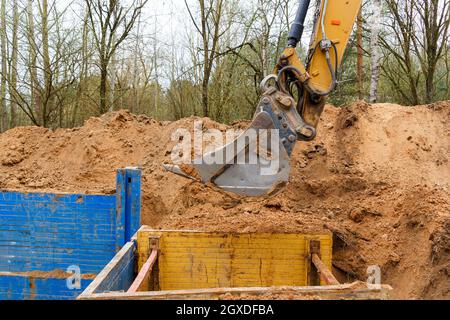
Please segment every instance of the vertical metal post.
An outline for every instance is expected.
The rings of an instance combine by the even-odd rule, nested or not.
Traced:
[[[117,171],[116,210],[116,249],[118,251],[130,240],[140,227],[141,197],[141,170],[138,168],[127,168],[125,169],[121,169]]]
[[[141,170],[138,168],[125,168],[126,176],[126,197],[125,220],[125,240],[126,242],[130,241],[133,236],[138,230],[140,227],[141,198]]]

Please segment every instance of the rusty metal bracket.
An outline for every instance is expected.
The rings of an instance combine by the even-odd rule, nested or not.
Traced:
[[[338,285],[340,284],[338,280],[336,279],[332,273],[326,266],[322,261],[317,254],[312,254],[312,262],[318,271],[320,275],[321,280],[322,280],[328,285]]]
[[[312,255],[316,254],[320,255],[320,241],[316,240],[310,240],[309,243],[308,267],[308,285],[313,286],[320,286],[320,277],[318,269],[317,269],[312,260]]]
[[[154,291],[158,291],[160,290],[160,286],[159,284],[160,280],[159,267],[158,259],[160,254],[160,238],[158,237],[151,237],[149,242],[150,244],[150,249],[152,252],[156,252],[157,256],[156,259],[155,264],[153,267],[153,269],[149,283],[149,290]]]
[[[323,262],[320,257],[320,241],[312,240],[310,242],[310,255],[309,259],[310,267],[310,278],[309,276],[310,285],[315,285],[319,286],[321,284],[321,280],[328,285],[339,285],[339,282],[328,268]]]
[[[151,289],[154,288],[159,288],[159,276],[158,259],[160,248],[159,243],[160,239],[157,237],[150,237],[149,242],[150,256],[139,272],[139,273],[135,280],[127,292],[130,293],[134,293],[142,291],[155,291],[159,289]]]

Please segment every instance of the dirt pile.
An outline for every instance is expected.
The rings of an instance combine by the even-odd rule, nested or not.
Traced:
[[[242,198],[163,172],[160,163],[170,160],[170,154],[175,143],[170,137],[178,128],[193,130],[194,120],[203,120],[203,129],[214,128],[225,131],[227,127],[207,119],[188,118],[175,122],[159,122],[144,116],[136,116],[123,111],[88,120],[82,128],[52,131],[35,127],[17,128],[0,135],[0,189],[95,193],[115,193],[115,169],[127,166],[141,166],[143,170],[143,223],[157,228],[242,232],[309,232],[332,231],[334,235],[334,271],[342,281],[365,280],[367,267],[373,265],[381,266],[382,282],[394,286],[396,298],[450,298],[450,201],[449,197],[450,179],[450,102],[443,102],[427,106],[407,107],[385,104],[370,105],[361,103],[342,109],[327,106],[320,125],[318,139],[312,143],[298,143],[291,161],[292,171],[289,186],[283,193],[271,198]],[[236,126],[245,126],[244,122]]]

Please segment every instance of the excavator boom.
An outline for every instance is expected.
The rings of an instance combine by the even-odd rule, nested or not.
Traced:
[[[289,34],[286,47],[275,68],[274,73],[261,82],[261,98],[250,127],[232,142],[211,152],[202,155],[195,159],[194,163],[163,165],[167,171],[206,183],[211,183],[224,190],[244,196],[257,196],[272,195],[281,191],[288,182],[290,169],[289,160],[297,141],[311,141],[316,137],[319,120],[325,106],[326,98],[337,87],[337,74],[357,16],[361,5],[361,0],[317,0],[314,16],[314,26],[308,53],[305,63],[299,58],[296,48],[303,35],[304,25],[309,9],[311,0],[300,0],[296,17]]]

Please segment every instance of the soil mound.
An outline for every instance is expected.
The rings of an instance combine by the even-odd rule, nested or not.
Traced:
[[[291,162],[292,169],[290,183],[284,192],[272,198],[243,198],[164,172],[160,164],[170,160],[170,154],[177,141],[172,141],[172,135],[179,127],[193,131],[195,121],[202,120],[204,129],[214,128],[225,131],[228,127],[210,120],[191,117],[175,122],[159,122],[145,116],[135,116],[126,111],[110,113],[98,118],[90,118],[82,128],[52,131],[35,127],[16,128],[0,135],[0,189],[6,190],[99,193],[114,193],[116,169],[128,166],[140,166],[143,170],[143,223],[155,228],[234,232],[314,232],[331,231],[334,235],[334,271],[342,281],[365,280],[367,266],[378,265],[382,271],[382,282],[394,286],[394,298],[450,298],[450,202],[449,198],[450,178],[450,101],[425,106],[407,107],[388,104],[369,105],[362,102],[342,109],[327,105],[320,124],[318,139],[312,143],[297,143]],[[241,128],[247,124],[243,122],[235,125]]]

